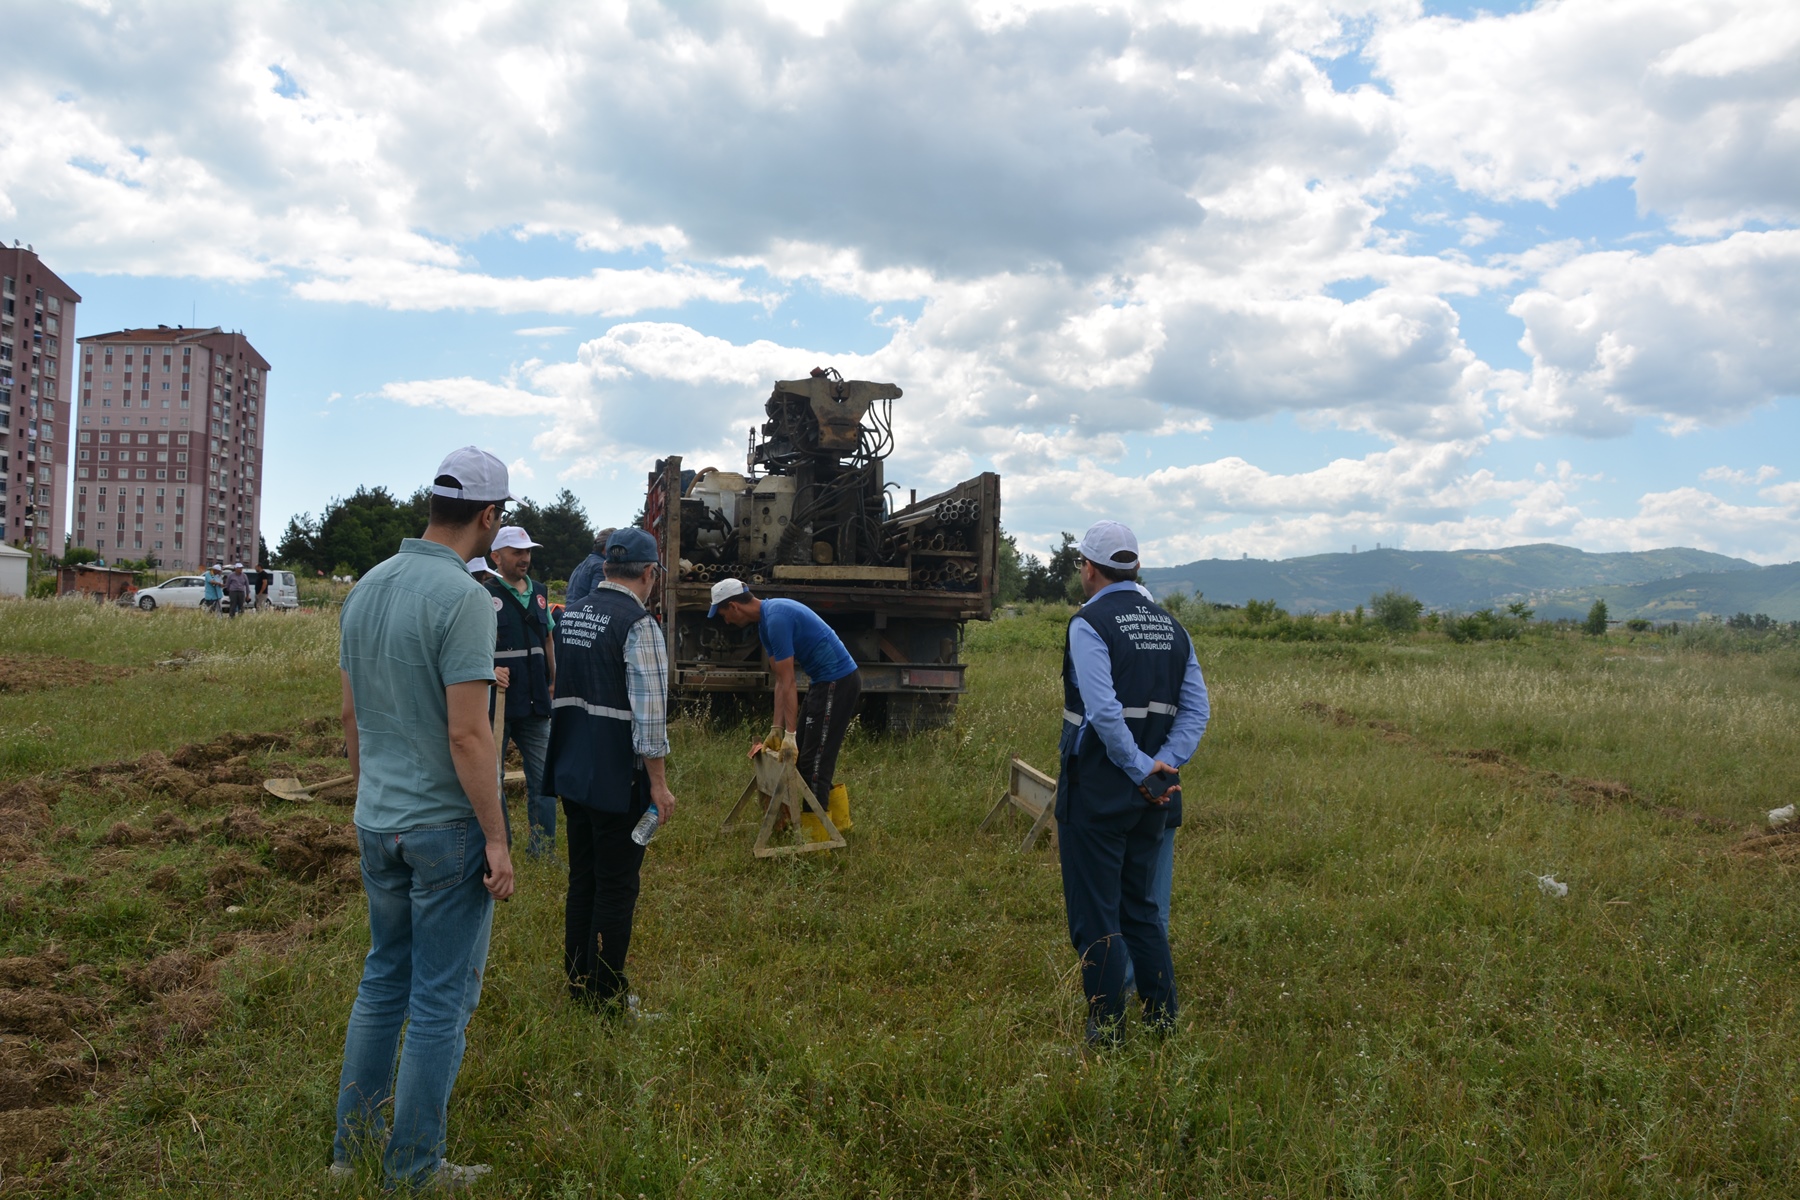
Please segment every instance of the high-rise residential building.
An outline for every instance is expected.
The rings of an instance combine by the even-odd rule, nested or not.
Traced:
[[[174,570],[194,570],[212,562],[258,563],[263,435],[269,365],[240,332],[164,326],[82,337],[79,415],[75,444],[72,545],[91,547],[107,560],[152,558]]]
[[[31,247],[0,246],[0,384],[6,402],[0,409],[0,464],[4,464],[4,485],[0,487],[0,518],[5,542],[60,556],[63,550],[70,455],[70,423],[73,382],[75,315],[80,296],[42,263]]]

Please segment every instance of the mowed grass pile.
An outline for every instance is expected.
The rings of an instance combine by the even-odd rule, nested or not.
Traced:
[[[1187,823],[1178,838],[1172,937],[1184,1010],[1176,1037],[1157,1043],[1133,1028],[1123,1051],[1086,1054],[1053,851],[1017,852],[1020,827],[977,835],[1012,752],[1053,771],[1062,618],[1031,613],[969,631],[970,688],[953,728],[907,739],[853,734],[842,759],[856,822],[849,851],[764,862],[716,825],[743,786],[752,727],[687,716],[674,726],[673,784],[681,808],[648,853],[632,958],[633,990],[666,1020],[629,1029],[598,1022],[562,999],[560,868],[523,862],[519,895],[498,909],[489,975],[451,1107],[451,1158],[496,1166],[481,1194],[520,1196],[1792,1196],[1800,1184],[1800,1070],[1793,1047],[1800,976],[1793,875],[1799,841],[1758,839],[1766,810],[1793,802],[1800,757],[1800,662],[1790,653],[1688,653],[1659,641],[1555,637],[1459,647],[1439,638],[1344,646],[1198,638],[1216,718],[1186,779]],[[222,1185],[279,1196],[323,1190],[341,1040],[367,939],[358,893],[342,890],[304,936],[237,949],[218,972],[224,1000],[208,1031],[139,1061],[70,1117],[68,1163],[25,1185],[65,1195],[218,1195]],[[334,711],[335,645],[329,613],[237,623],[14,603],[0,608],[0,639],[14,648],[88,657],[134,671],[112,682],[2,697],[10,776],[164,748],[231,729],[284,728]],[[64,800],[40,851],[83,887],[7,899],[0,954],[27,955],[49,937],[100,968],[211,938],[232,919],[276,929],[299,900],[282,876],[245,882],[238,916],[142,892],[149,858],[110,872],[97,844],[119,814]],[[226,851],[204,839],[157,852],[184,861]],[[181,648],[198,649],[201,667],[154,668]],[[1543,894],[1538,875],[1567,882],[1566,898]]]

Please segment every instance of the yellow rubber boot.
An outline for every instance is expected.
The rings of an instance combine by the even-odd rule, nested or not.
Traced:
[[[841,833],[847,832],[852,828],[846,784],[836,782],[829,793],[828,810],[831,821]]]
[[[809,811],[804,811],[800,818],[800,828],[807,842],[821,842],[829,840],[827,833],[823,824],[816,815]]]

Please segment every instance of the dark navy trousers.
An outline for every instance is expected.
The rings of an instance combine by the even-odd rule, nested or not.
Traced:
[[[1146,1019],[1162,1026],[1173,1022],[1178,1008],[1170,947],[1160,916],[1155,877],[1164,841],[1172,835],[1165,827],[1165,810],[1147,804],[1137,823],[1120,827],[1096,827],[1073,823],[1058,828],[1058,841],[1071,943],[1081,958],[1084,995],[1088,998],[1090,1033],[1114,1027],[1123,1015],[1127,961],[1131,963]]]

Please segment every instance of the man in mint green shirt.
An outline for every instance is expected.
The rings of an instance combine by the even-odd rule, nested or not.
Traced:
[[[430,522],[421,538],[403,540],[398,553],[362,576],[341,613],[342,716],[352,770],[359,780],[355,812],[372,942],[347,1029],[331,1170],[334,1179],[354,1176],[351,1159],[364,1150],[381,1151],[388,1184],[415,1188],[458,1186],[486,1173],[487,1167],[458,1167],[445,1161],[447,1101],[463,1056],[466,1027],[479,999],[495,901],[514,891],[487,698],[492,681],[495,626],[490,596],[467,572],[466,560],[487,554],[510,496],[505,465],[472,445],[446,457],[431,488]],[[381,1110],[392,1101],[393,1129],[385,1129]]]

